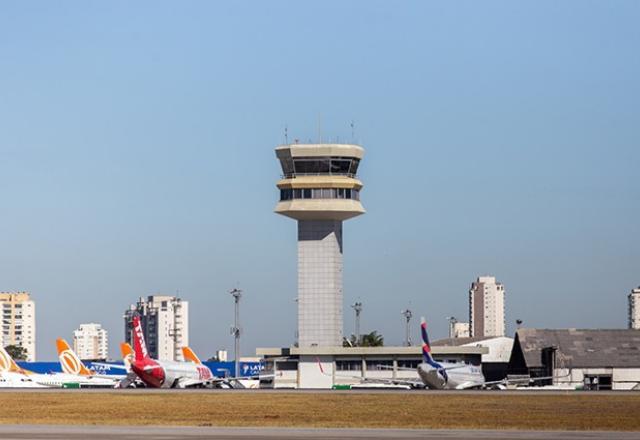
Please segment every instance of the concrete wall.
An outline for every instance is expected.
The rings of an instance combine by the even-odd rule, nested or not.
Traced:
[[[559,385],[565,385],[573,387],[580,387],[584,385],[584,377],[588,375],[612,375],[612,390],[629,390],[633,389],[640,384],[640,368],[578,368],[568,369],[564,369],[556,369],[554,375],[555,377],[554,384]]]
[[[316,357],[306,356],[301,356],[298,368],[298,388],[307,389],[327,389],[333,387],[334,377],[334,365],[333,358],[329,356]],[[320,369],[320,365],[322,366],[322,370]]]
[[[298,335],[300,347],[323,346],[342,346],[343,312],[342,305],[343,301],[342,280],[342,221],[298,221]]]

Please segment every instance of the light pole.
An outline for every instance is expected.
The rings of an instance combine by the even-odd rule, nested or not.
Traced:
[[[356,315],[355,316],[355,329],[356,345],[359,346],[360,344],[360,315],[363,308],[363,304],[361,302],[357,302],[350,306],[354,309]]]
[[[239,378],[239,362],[240,342],[240,338],[241,332],[239,320],[239,305],[240,299],[242,295],[242,290],[235,288],[228,292],[234,297],[235,307],[235,311],[234,326],[231,327],[231,333],[234,337],[235,341],[234,355],[235,359],[235,371],[234,375]]]
[[[410,329],[410,321],[412,317],[412,312],[409,308],[405,310],[401,311],[401,313],[404,317],[406,326],[405,331],[405,345],[407,346],[411,346]]]

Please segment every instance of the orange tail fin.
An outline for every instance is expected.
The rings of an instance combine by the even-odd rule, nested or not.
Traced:
[[[202,364],[202,363],[195,353],[189,347],[185,346],[186,347],[182,347],[183,356],[186,361],[190,361],[195,363],[198,364]]]
[[[17,365],[13,359],[0,343],[0,372],[14,372],[21,373],[25,374],[27,372]]]
[[[134,352],[132,348],[128,343],[124,342],[120,344],[121,353],[124,364],[127,369],[127,371],[130,371],[131,365],[131,363],[134,359]]]
[[[59,359],[63,372],[69,374],[85,376],[90,376],[96,374],[88,369],[79,358],[64,339],[57,339],[56,343]]]

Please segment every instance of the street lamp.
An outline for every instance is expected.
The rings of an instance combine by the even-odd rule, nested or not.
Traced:
[[[359,346],[360,344],[360,315],[363,308],[363,304],[361,302],[357,302],[350,306],[354,309],[356,315],[355,318],[355,329],[356,345]]]
[[[228,292],[233,296],[235,305],[235,312],[234,325],[230,328],[231,333],[234,337],[235,341],[234,355],[235,359],[235,376],[238,377],[239,375],[239,362],[240,342],[240,338],[241,332],[239,320],[239,305],[240,299],[242,295],[242,290],[235,288]]]

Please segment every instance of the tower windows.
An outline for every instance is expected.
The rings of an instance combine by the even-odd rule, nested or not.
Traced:
[[[280,189],[280,200],[285,201],[297,199],[346,199],[359,200],[359,190],[355,189],[331,188],[315,188],[311,189]]]
[[[289,178],[302,175],[338,175],[355,176],[357,171],[360,160],[356,158],[342,157],[298,157],[294,158],[286,158],[280,160],[284,177]]]

